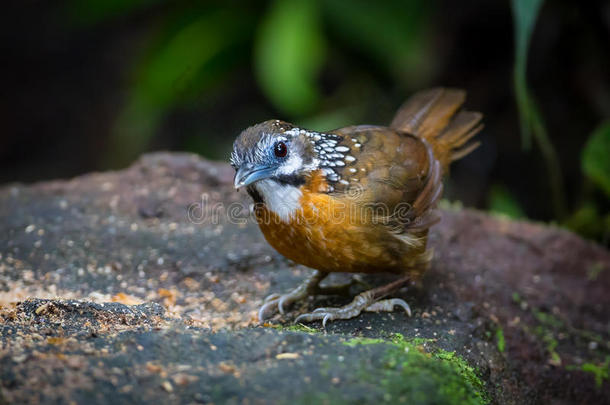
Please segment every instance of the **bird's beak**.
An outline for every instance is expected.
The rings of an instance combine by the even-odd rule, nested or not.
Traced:
[[[247,186],[255,182],[271,177],[275,171],[275,167],[255,165],[246,164],[238,169],[235,175],[234,181],[234,185],[236,189],[242,187]]]

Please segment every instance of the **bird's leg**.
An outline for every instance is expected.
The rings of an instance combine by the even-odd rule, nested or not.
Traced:
[[[386,285],[369,290],[357,295],[351,303],[345,306],[337,308],[318,308],[311,313],[303,314],[296,318],[295,323],[302,322],[310,322],[322,319],[323,327],[325,327],[327,321],[339,319],[350,319],[357,316],[363,311],[370,311],[374,312],[385,311],[392,312],[395,306],[401,306],[410,317],[411,311],[409,306],[403,299],[393,299],[379,300],[393,292],[410,281],[410,276],[404,276],[397,280]]]
[[[276,311],[280,311],[280,314],[284,314],[284,307],[309,296],[317,293],[319,288],[319,284],[324,278],[328,276],[328,273],[322,272],[315,270],[312,276],[311,276],[301,284],[285,295],[273,294],[265,298],[264,303],[261,307],[258,314],[259,321],[261,322],[267,318]]]
[[[351,287],[358,285],[365,288],[372,288],[369,284],[362,280],[356,275],[351,278],[350,281],[342,284],[331,285],[327,286],[322,286],[318,285],[315,290],[314,295],[338,295],[349,296],[350,294]]]

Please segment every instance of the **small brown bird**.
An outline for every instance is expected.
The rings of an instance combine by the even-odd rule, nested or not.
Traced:
[[[276,311],[283,313],[285,306],[314,294],[328,294],[343,291],[349,286],[322,287],[318,284],[331,272],[369,273],[393,273],[400,276],[396,281],[361,293],[348,305],[338,308],[319,308],[311,313],[300,315],[295,321],[304,321],[346,319],[359,315],[363,311],[392,311],[395,306],[402,307],[410,315],[409,305],[403,299],[383,299],[404,285],[421,277],[432,259],[432,251],[426,248],[428,229],[438,221],[434,208],[442,193],[442,178],[451,162],[465,156],[477,147],[478,143],[467,143],[482,127],[480,113],[459,110],[466,98],[463,90],[438,88],[416,93],[400,108],[389,127],[367,125],[351,126],[325,132],[308,131],[278,120],[266,121],[244,130],[235,141],[230,163],[236,169],[235,188],[245,187],[255,202],[254,214],[267,241],[285,257],[316,270],[311,278],[287,294],[268,296],[259,312],[259,320],[263,320]]]

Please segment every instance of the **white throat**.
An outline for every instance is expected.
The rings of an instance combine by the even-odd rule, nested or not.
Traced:
[[[265,204],[268,209],[276,214],[283,222],[289,222],[301,208],[300,203],[300,199],[302,195],[301,191],[296,187],[291,185],[284,185],[269,179],[265,179],[255,183],[254,186],[263,199]]]

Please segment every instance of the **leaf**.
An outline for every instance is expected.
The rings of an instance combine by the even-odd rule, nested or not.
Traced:
[[[284,113],[295,116],[303,115],[311,111],[318,103],[319,93],[316,83],[317,76],[324,60],[325,42],[322,32],[317,1],[305,0],[277,0],[272,3],[260,26],[255,45],[254,63],[259,84],[274,106]]]
[[[515,43],[515,54],[514,81],[516,101],[519,113],[523,149],[527,150],[531,149],[531,141],[533,137],[541,151],[546,167],[551,190],[551,200],[556,218],[561,219],[566,217],[566,205],[562,174],[559,159],[546,129],[543,118],[534,98],[528,88],[526,78],[527,54],[531,37],[538,14],[544,0],[512,0]]]
[[[511,218],[522,218],[527,217],[520,205],[513,195],[505,186],[499,185],[495,185],[491,187],[489,198],[489,210],[492,212],[503,214]]]
[[[413,86],[413,82],[425,80],[424,76],[428,75],[432,70],[429,54],[428,37],[424,31],[428,21],[428,10],[426,2],[419,0],[406,1],[400,0],[386,0],[383,5],[367,0],[350,0],[348,7],[344,0],[325,0],[323,4],[326,13],[332,23],[329,28],[336,31],[346,42],[358,52],[364,52],[385,67],[400,84]]]
[[[119,117],[113,131],[114,155],[109,157],[110,164],[115,165],[127,163],[144,149],[167,111],[178,102],[186,100],[194,94],[198,94],[210,84],[214,82],[215,76],[208,76],[205,80],[201,80],[200,73],[228,48],[232,46],[243,34],[243,28],[246,24],[244,16],[221,9],[206,12],[184,23],[182,21],[177,30],[170,33],[164,32],[160,37],[161,44],[155,47],[153,52],[141,61],[135,73],[135,79],[127,100],[126,106]]]
[[[599,209],[593,201],[586,201],[583,205],[576,210],[567,218],[563,221],[562,225],[582,236],[592,239],[602,239],[607,228],[604,218],[600,214]]]
[[[582,152],[582,169],[586,176],[592,180],[596,184],[610,197],[610,121],[605,121],[591,134]]]
[[[346,126],[354,122],[355,118],[359,116],[357,107],[351,106],[326,112],[302,119],[295,122],[300,128],[306,128],[317,131],[327,131]]]
[[[531,37],[539,11],[543,3],[543,0],[511,0],[512,5],[515,43],[515,63],[514,72],[515,90],[520,117],[522,140],[525,149],[531,148],[531,132],[532,120],[537,119],[533,101],[528,91],[526,80],[527,54]]]

